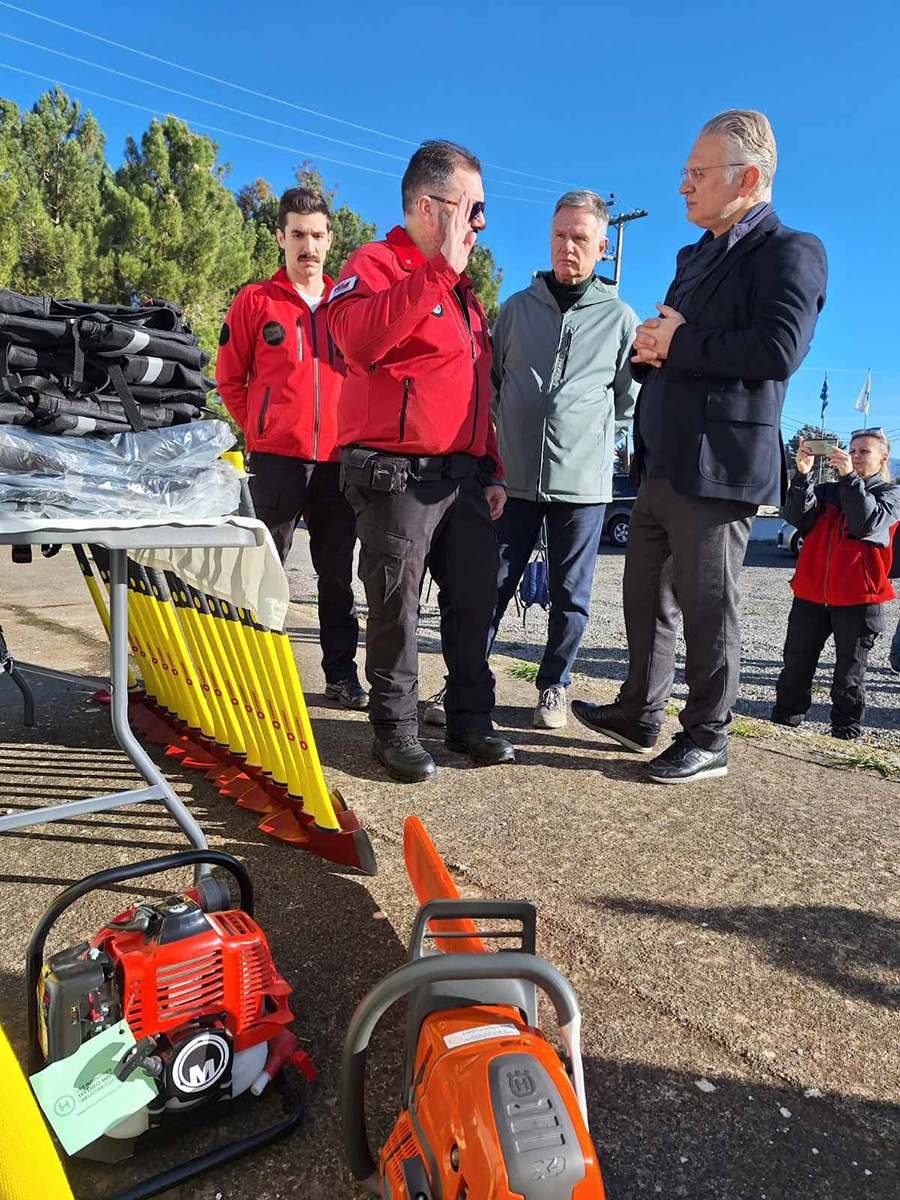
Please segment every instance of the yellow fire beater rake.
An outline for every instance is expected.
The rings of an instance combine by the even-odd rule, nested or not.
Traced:
[[[263,815],[260,828],[279,839],[373,875],[378,870],[369,838],[339,793],[327,789],[288,635],[262,626],[249,611],[192,587],[170,572],[159,572],[128,560],[129,643],[143,681],[143,691],[132,681],[130,721],[146,739],[162,745],[186,767],[200,770],[240,806]],[[83,548],[76,547],[76,556],[100,618],[108,632],[108,616],[103,595]],[[101,547],[90,547],[99,575],[108,588],[108,555]]]

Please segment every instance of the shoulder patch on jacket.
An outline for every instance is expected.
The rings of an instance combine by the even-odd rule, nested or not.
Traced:
[[[228,324],[226,321],[222,326],[218,341],[219,346],[225,346],[230,339],[230,329]]]
[[[353,275],[338,283],[332,290],[328,298],[329,303],[354,289],[359,279],[358,275]]]

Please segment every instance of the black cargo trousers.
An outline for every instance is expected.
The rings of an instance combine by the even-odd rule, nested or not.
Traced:
[[[495,681],[487,662],[486,645],[496,598],[498,542],[484,492],[485,480],[479,476],[479,462],[470,455],[455,454],[439,459],[409,459],[410,471],[403,491],[382,491],[344,479],[344,493],[356,514],[360,547],[358,573],[365,588],[369,610],[366,625],[366,673],[370,688],[369,717],[378,738],[418,734],[418,670],[417,633],[421,589],[427,568],[438,585],[442,650],[447,669],[445,704],[448,729],[490,731]]]
[[[784,651],[784,666],[777,681],[775,711],[782,720],[797,725],[811,706],[813,681],[819,660],[829,636],[834,636],[835,662],[831,690],[831,724],[833,729],[847,729],[859,736],[865,714],[865,678],[869,653],[885,624],[883,605],[875,603],[840,606],[827,606],[795,597],[790,611]]]
[[[314,462],[283,455],[254,451],[249,454],[250,490],[256,515],[269,529],[282,563],[287,559],[298,522],[304,519],[309,534],[310,554],[317,577],[318,613],[323,672],[327,683],[334,684],[357,678],[355,659],[358,646],[359,630],[352,585],[353,558],[356,538],[354,514],[339,491],[340,464],[336,462]]]

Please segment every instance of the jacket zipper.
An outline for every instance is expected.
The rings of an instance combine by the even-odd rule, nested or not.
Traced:
[[[314,378],[314,427],[313,450],[313,460],[317,459],[317,449],[319,429],[319,372],[316,327],[316,312],[311,312],[311,332]],[[301,335],[301,321],[299,317],[297,321],[298,333],[298,345]]]
[[[402,443],[404,435],[411,379],[408,377],[403,380],[404,386],[402,403],[400,413],[400,417],[398,442]]]
[[[462,313],[467,331],[470,344],[473,367],[475,394],[475,407],[470,441],[465,448],[466,451],[473,445],[477,432],[477,425],[479,409],[479,388],[478,373],[476,363],[476,346],[466,305],[454,288],[454,294],[459,308]],[[460,326],[460,331],[465,341],[465,333]]]
[[[573,331],[570,327],[567,337],[563,357],[562,367],[557,386],[561,386],[564,381],[572,342],[573,336]]]
[[[259,438],[263,435],[265,417],[270,397],[271,387],[267,386],[265,389],[263,404],[261,408],[258,420],[257,431]]]

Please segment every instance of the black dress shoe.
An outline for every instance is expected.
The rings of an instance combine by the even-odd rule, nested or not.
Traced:
[[[788,714],[774,706],[770,714],[770,722],[787,727],[796,728],[802,724],[803,720],[803,714]]]
[[[667,784],[679,784],[707,778],[727,776],[727,746],[719,751],[705,749],[697,745],[686,731],[675,736],[671,745],[647,765],[648,776],[655,782]]]
[[[373,742],[373,755],[385,768],[391,777],[401,782],[412,783],[422,782],[434,778],[436,774],[436,767],[433,759],[414,736],[399,735],[385,739],[376,738]]]
[[[514,748],[509,741],[489,731],[469,730],[448,731],[445,737],[445,746],[455,752],[467,754],[479,765],[492,765],[515,762]]]
[[[609,737],[629,749],[644,754],[650,753],[656,745],[659,733],[659,727],[640,723],[627,718],[618,704],[598,705],[575,699],[571,705],[572,713],[581,723],[594,732]]]
[[[344,707],[349,709],[362,710],[367,709],[369,702],[369,696],[355,677],[335,683],[326,684],[325,693],[326,697],[336,700]]]
[[[861,727],[855,726],[832,726],[830,732],[830,736],[839,740],[856,740],[862,738],[862,731]]]

